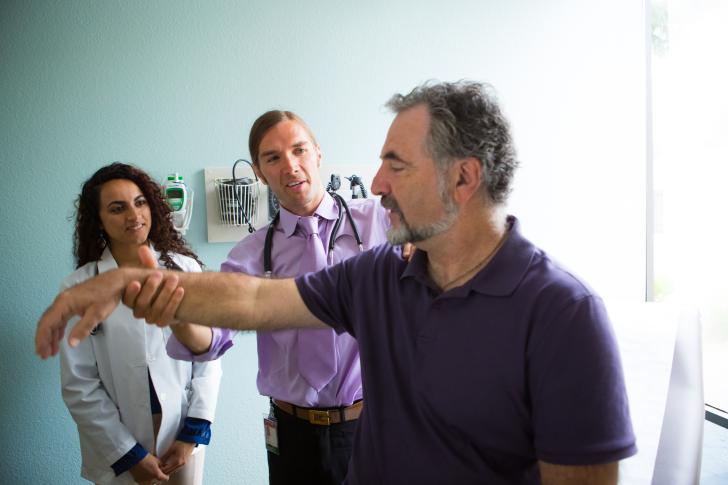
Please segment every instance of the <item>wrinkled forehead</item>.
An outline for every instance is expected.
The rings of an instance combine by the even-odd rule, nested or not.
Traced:
[[[427,142],[429,133],[431,116],[428,108],[424,105],[417,105],[402,111],[396,115],[389,128],[380,157],[385,158],[392,152],[398,153],[401,157],[410,156],[421,156],[427,153]]]

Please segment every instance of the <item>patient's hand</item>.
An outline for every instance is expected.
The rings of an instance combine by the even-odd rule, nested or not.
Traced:
[[[77,346],[79,342],[88,336],[92,330],[114,310],[120,301],[121,295],[128,282],[135,278],[144,279],[146,271],[137,269],[124,268],[106,272],[102,274],[61,292],[40,318],[37,328],[35,338],[36,353],[43,359],[58,353],[60,341],[63,337],[67,323],[74,316],[81,316],[80,320],[71,331],[68,338],[69,344],[73,347]]]

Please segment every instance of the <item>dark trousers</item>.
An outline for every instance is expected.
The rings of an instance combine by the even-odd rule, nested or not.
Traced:
[[[269,479],[270,485],[340,485],[345,478],[352,449],[353,440],[358,420],[354,420],[327,426],[315,425],[304,420],[290,415],[274,406],[274,414],[277,420],[279,455],[268,452]]]

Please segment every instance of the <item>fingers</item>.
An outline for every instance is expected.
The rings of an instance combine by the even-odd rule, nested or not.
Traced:
[[[134,312],[134,316],[137,318],[145,318],[150,309],[156,295],[160,288],[160,286],[163,282],[163,276],[161,272],[154,272],[144,281],[142,286],[133,303],[131,306]]]
[[[162,482],[165,481],[155,477],[139,482],[134,482],[139,484],[137,485],[158,485]]]
[[[41,358],[46,358],[57,353],[59,349],[59,343],[64,334],[65,328],[69,319],[76,314],[82,317],[69,334],[69,344],[73,347],[77,346],[80,341],[88,336],[93,328],[110,314],[118,304],[125,280],[123,270],[115,270],[103,274],[60,293],[43,315],[39,321],[36,333],[36,351]]]
[[[132,308],[136,318],[143,318],[149,323],[153,323],[161,327],[177,323],[174,317],[184,295],[184,290],[178,287],[179,279],[175,273],[171,272],[165,275],[160,272],[156,272],[151,274],[143,284],[137,281],[133,281],[127,285],[123,297],[124,304]]]
[[[169,475],[180,466],[179,463],[179,457],[174,453],[174,446],[166,453],[160,458],[161,466],[162,471]]]
[[[162,469],[166,474],[171,474],[186,464],[187,458],[191,453],[194,448],[194,444],[178,441],[176,441],[170,448],[160,459]]]
[[[167,462],[162,464],[162,471],[168,475],[170,475],[176,471],[180,468],[185,465],[185,461],[183,457],[175,456]]]
[[[157,262],[155,257],[151,249],[147,246],[141,246],[138,250],[138,254],[141,263],[143,267],[151,269],[157,269]]]
[[[146,315],[147,322],[156,324],[159,326],[166,326],[163,317],[169,318],[170,311],[172,319],[179,303],[175,304],[171,301],[176,293],[178,280],[176,275],[170,275],[170,277],[166,278],[162,286],[154,300]],[[176,298],[181,302],[181,298]]]
[[[74,348],[84,339],[88,337],[93,329],[107,316],[111,313],[116,306],[116,302],[108,303],[101,302],[93,304],[88,307],[81,317],[80,321],[72,328],[68,338],[69,345]]]
[[[155,457],[155,462],[152,470],[151,471],[152,483],[164,482],[169,480],[169,475],[164,472],[161,467],[162,464],[160,460]]]
[[[167,450],[167,452],[160,457],[159,460],[161,464],[162,469],[164,469],[165,465],[171,458],[174,453],[174,446],[173,444],[171,448]]]
[[[128,470],[130,474],[131,474],[135,482],[141,485],[144,484],[151,485],[169,480],[169,476],[162,471],[160,460],[150,452],[141,461]]]
[[[142,287],[141,283],[138,281],[131,281],[127,286],[122,297],[122,301],[124,305],[128,306],[129,308],[133,308],[136,301],[136,299],[140,292]]]
[[[181,303],[184,296],[184,288],[180,287],[177,287],[169,299],[162,313],[156,321],[157,326],[167,326],[178,322],[175,317],[178,308]]]
[[[184,292],[182,289],[177,287],[179,280],[177,274],[169,273],[161,284],[161,288],[155,281],[151,282],[148,289],[146,282],[138,296],[134,305],[135,315],[140,318],[143,316],[148,323],[154,323],[160,326],[165,326],[175,322],[174,316],[179,305],[181,303]],[[156,294],[151,295],[153,288],[157,288]]]
[[[54,329],[52,333],[51,350],[52,355],[58,354],[59,349],[61,340],[64,336],[65,330],[65,324],[62,328],[58,328]]]
[[[409,243],[405,243],[402,247],[402,256],[405,260],[410,261],[413,256],[415,252],[416,248],[413,244]]]
[[[169,480],[169,474],[168,474],[164,472],[160,468],[157,473],[156,477],[155,478],[155,483],[164,482]]]
[[[67,322],[70,317],[70,313],[68,309],[63,307],[67,304],[60,295],[59,295],[41,317],[37,326],[35,338],[35,346],[37,355],[43,359],[45,359],[58,353],[60,340],[63,336]]]

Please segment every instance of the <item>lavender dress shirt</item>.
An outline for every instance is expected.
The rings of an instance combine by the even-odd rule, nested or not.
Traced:
[[[259,370],[256,382],[260,393],[281,400],[305,407],[332,407],[349,405],[362,397],[362,387],[358,343],[347,333],[337,334],[335,339],[337,366],[337,374],[327,385],[318,392],[309,385],[299,373],[297,365],[298,347],[298,334],[309,330],[283,330],[272,332],[257,332]],[[301,275],[301,256],[306,244],[306,239],[296,228],[299,217],[281,207],[280,219],[276,227],[272,248],[272,268],[274,277],[293,277]],[[347,202],[366,250],[384,243],[389,223],[387,212],[376,199],[356,199]],[[263,250],[267,226],[240,241],[230,252],[227,259],[221,266],[222,272],[239,272],[259,276],[263,274]],[[233,345],[232,341],[237,331],[227,329],[213,328],[212,345],[207,353],[194,355],[173,336],[167,343],[167,353],[174,358],[195,361],[205,361],[219,358]],[[328,265],[333,265],[360,253],[350,222],[342,210],[343,220],[335,241],[334,251],[328,256]],[[338,215],[338,205],[330,195],[326,194],[315,213],[319,218],[319,233],[327,248],[329,239]]]

